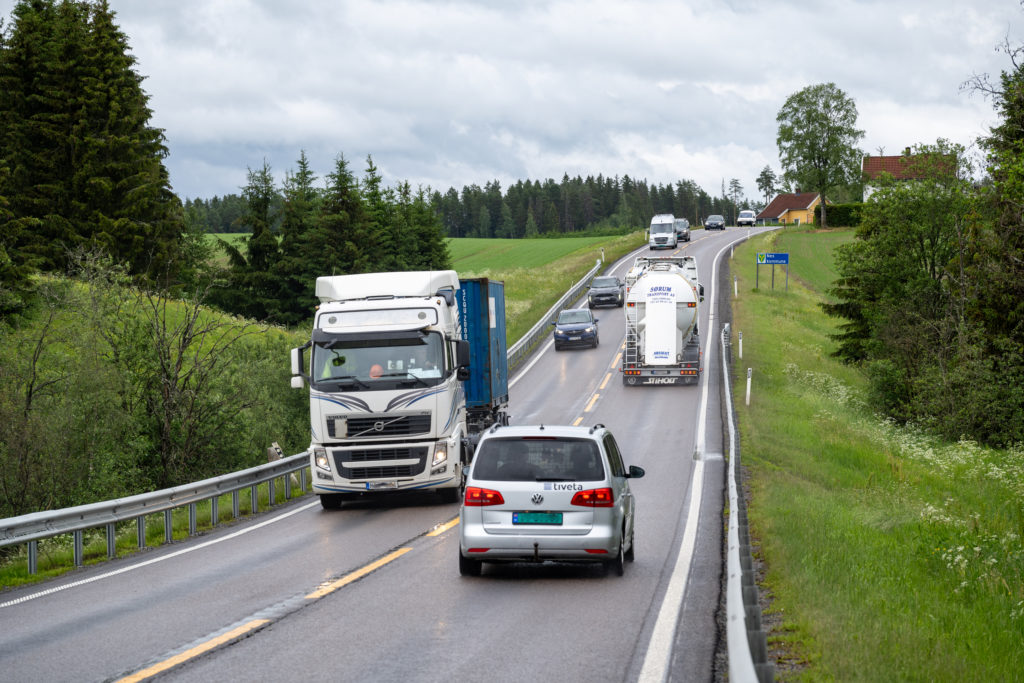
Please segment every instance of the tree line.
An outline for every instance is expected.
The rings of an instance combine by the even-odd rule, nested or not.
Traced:
[[[741,208],[761,206],[759,202],[747,202],[738,179],[732,179],[721,197],[712,196],[690,179],[666,184],[650,184],[645,180],[635,180],[628,176],[564,176],[559,183],[550,178],[543,181],[520,180],[503,190],[499,180],[487,181],[482,188],[478,184],[465,185],[460,191],[453,187],[443,193],[436,190],[424,192],[430,207],[437,216],[446,237],[516,238],[621,232],[637,229],[649,224],[651,217],[659,213],[671,213],[698,225],[710,214],[734,215]],[[229,194],[208,199],[185,199],[185,214],[200,231],[211,233],[250,232],[252,227],[245,221],[246,203],[242,195]],[[283,214],[284,193],[279,191],[271,200],[276,216]],[[272,232],[280,232],[280,219],[272,223]]]

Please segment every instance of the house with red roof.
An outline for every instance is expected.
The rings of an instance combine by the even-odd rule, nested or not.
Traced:
[[[821,202],[819,193],[790,193],[777,195],[755,218],[760,224],[771,223],[794,224],[811,224],[815,222],[814,210]]]
[[[922,180],[936,171],[936,164],[929,155],[913,154],[908,146],[902,155],[890,156],[865,156],[862,160],[862,169],[864,180],[864,191],[863,198],[866,202],[878,185],[872,182],[877,180],[883,173],[887,174],[900,181]],[[955,164],[955,159],[950,155],[949,160]],[[937,163],[943,164],[944,159]]]

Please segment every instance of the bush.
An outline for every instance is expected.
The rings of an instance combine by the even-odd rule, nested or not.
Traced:
[[[861,219],[861,211],[864,205],[860,201],[855,203],[837,204],[827,206],[827,219],[828,227],[855,227],[860,225]],[[820,205],[815,208],[815,223],[821,226],[821,208]]]

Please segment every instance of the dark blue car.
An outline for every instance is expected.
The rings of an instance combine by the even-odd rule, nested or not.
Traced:
[[[554,346],[557,351],[569,346],[588,346],[596,348],[599,342],[597,320],[589,309],[567,309],[560,313],[556,322],[552,323],[555,327],[554,334]]]

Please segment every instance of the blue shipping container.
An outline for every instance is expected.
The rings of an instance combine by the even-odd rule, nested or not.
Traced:
[[[461,279],[458,294],[459,313],[463,339],[470,343],[470,379],[464,382],[467,407],[471,409],[488,407],[495,408],[508,403],[508,377],[504,283],[483,278]]]

